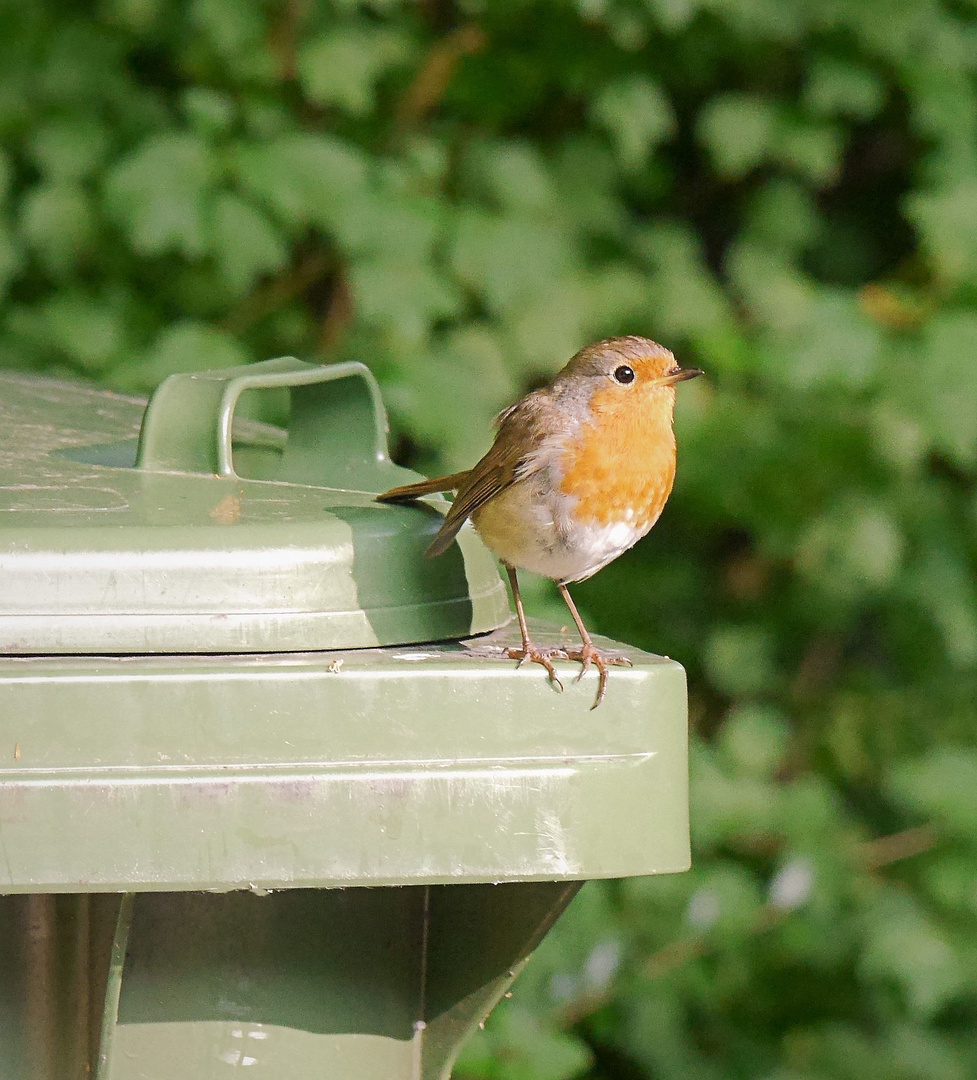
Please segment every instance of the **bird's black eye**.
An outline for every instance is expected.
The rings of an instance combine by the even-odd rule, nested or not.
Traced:
[[[622,365],[614,370],[613,375],[614,379],[619,383],[623,385],[627,385],[634,381],[635,377],[635,373],[632,368],[626,365]]]

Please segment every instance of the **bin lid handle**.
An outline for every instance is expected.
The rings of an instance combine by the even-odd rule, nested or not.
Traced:
[[[245,366],[171,375],[160,384],[151,397],[142,422],[136,467],[148,471],[235,476],[232,437],[235,410],[242,393],[251,389],[288,388],[291,404],[288,434],[277,480],[364,491],[384,490],[382,485],[405,472],[390,462],[387,447],[387,419],[376,380],[366,366],[355,361],[329,365],[310,364],[291,357],[281,357]]]

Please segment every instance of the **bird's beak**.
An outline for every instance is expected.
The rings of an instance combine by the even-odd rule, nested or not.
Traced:
[[[657,381],[661,385],[671,385],[697,377],[705,373],[700,369],[675,367],[667,374]]]

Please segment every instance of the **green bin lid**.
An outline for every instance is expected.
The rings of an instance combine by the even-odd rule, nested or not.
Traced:
[[[367,368],[355,362],[321,367],[282,357],[245,367],[170,376],[148,403],[83,386],[8,374],[0,378],[0,651],[9,654],[117,654],[267,652],[355,648],[451,639],[498,628],[509,619],[506,595],[493,558],[469,528],[449,552],[434,561],[422,557],[441,520],[431,506],[394,507],[375,504],[374,494],[416,477],[391,463],[386,451],[386,420],[377,385]],[[234,418],[243,392],[285,387],[292,403],[288,430]]]

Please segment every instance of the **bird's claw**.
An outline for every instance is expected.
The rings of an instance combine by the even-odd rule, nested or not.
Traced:
[[[609,666],[622,666],[633,667],[632,662],[628,657],[622,654],[599,649],[591,643],[585,643],[578,648],[571,648],[564,650],[567,659],[579,661],[581,665],[581,669],[575,681],[579,681],[589,669],[592,664],[597,667],[599,674],[599,680],[597,697],[591,709],[596,708],[605,698]]]
[[[545,669],[551,682],[561,692],[565,687],[558,676],[552,661],[557,660],[578,661],[582,668],[574,681],[579,681],[592,665],[598,669],[599,675],[598,693],[592,709],[597,707],[605,697],[609,666],[633,666],[632,661],[623,654],[599,649],[592,644],[584,644],[578,647],[549,645],[537,645],[527,640],[521,646],[468,646],[472,655],[502,657],[518,661],[517,668],[529,663],[537,663]]]
[[[507,648],[506,653],[510,659],[514,659],[518,661],[517,667],[521,667],[528,662],[537,663],[544,667],[551,682],[562,692],[564,687],[556,672],[551,658],[562,659],[569,659],[566,650],[558,646],[539,646],[527,641],[521,646]]]

